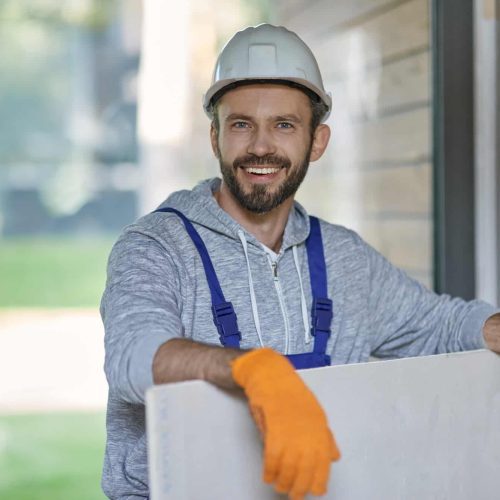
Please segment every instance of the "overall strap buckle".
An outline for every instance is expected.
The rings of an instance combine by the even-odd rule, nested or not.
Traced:
[[[333,304],[331,299],[327,298],[320,298],[316,297],[313,299],[312,310],[312,325],[311,332],[312,336],[316,336],[316,332],[322,332],[330,335],[331,329],[331,324],[333,316]]]
[[[241,339],[241,335],[237,323],[237,317],[231,302],[223,302],[212,306],[213,321],[219,333],[220,340],[222,345],[225,346],[239,348],[239,343]]]

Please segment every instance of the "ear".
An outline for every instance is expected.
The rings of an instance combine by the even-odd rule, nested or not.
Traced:
[[[210,132],[210,136],[211,144],[214,155],[219,159],[220,155],[218,144],[218,133],[215,127],[213,122],[211,123]]]
[[[310,157],[310,161],[315,161],[319,159],[323,154],[328,144],[330,138],[331,132],[330,127],[325,124],[319,124],[314,133],[313,140]]]

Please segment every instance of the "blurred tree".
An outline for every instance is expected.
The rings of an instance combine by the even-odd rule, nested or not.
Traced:
[[[109,25],[115,12],[117,0],[77,0],[61,2],[54,0],[3,0],[0,4],[0,63],[1,67],[0,90],[0,114],[3,118],[0,122],[0,165],[7,163],[11,165],[33,161],[56,161],[67,157],[71,149],[71,139],[67,133],[67,109],[71,94],[72,76],[68,68],[71,63],[71,46],[68,42],[74,32],[83,32],[90,35],[101,32]]]

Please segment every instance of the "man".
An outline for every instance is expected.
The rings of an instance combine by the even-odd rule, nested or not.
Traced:
[[[500,352],[500,317],[492,306],[479,301],[468,302],[434,294],[398,270],[351,231],[308,216],[293,198],[311,163],[321,157],[327,146],[331,130],[323,123],[331,109],[331,98],[325,91],[315,59],[305,43],[285,28],[262,25],[237,33],[221,52],[203,107],[212,120],[210,134],[213,151],[220,163],[222,178],[205,181],[192,190],[172,194],[158,210],[125,229],[112,251],[101,309],[106,331],[106,372],[109,384],[107,424],[108,435],[102,487],[110,498],[148,498],[146,443],[144,423],[144,393],[153,384],[200,378],[224,388],[242,387],[264,440],[264,480],[292,498],[325,493],[331,461],[339,458],[339,452],[321,407],[293,369],[365,361],[371,354],[384,358],[421,355],[488,347]]]

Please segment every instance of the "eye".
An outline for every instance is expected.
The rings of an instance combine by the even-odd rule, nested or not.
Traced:
[[[239,129],[244,129],[249,127],[250,126],[248,122],[241,121],[237,121],[232,124],[233,129],[234,128]]]
[[[294,125],[292,123],[288,122],[278,122],[277,125],[278,128],[283,129],[293,129],[294,127]]]

